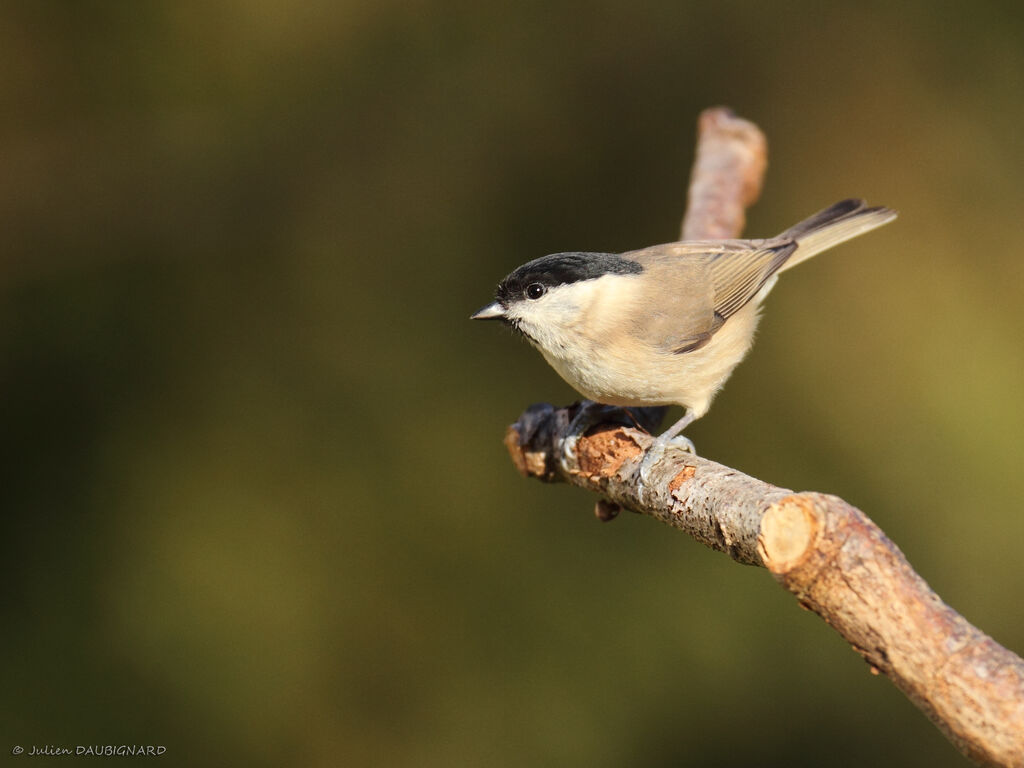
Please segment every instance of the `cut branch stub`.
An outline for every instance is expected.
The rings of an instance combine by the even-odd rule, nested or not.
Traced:
[[[809,499],[795,494],[769,506],[762,519],[759,540],[759,548],[765,565],[774,575],[783,576],[805,561],[814,548],[820,526],[817,512]]]

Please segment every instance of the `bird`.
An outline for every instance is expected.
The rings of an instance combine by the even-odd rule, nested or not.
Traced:
[[[501,320],[528,340],[560,376],[587,400],[610,406],[683,406],[684,415],[656,439],[662,446],[673,440],[695,453],[692,442],[680,434],[690,424],[707,413],[714,398],[752,346],[762,304],[781,273],[834,246],[892,221],[898,213],[886,207],[870,207],[861,199],[845,199],[813,215],[772,238],[678,241],[622,253],[566,252],[542,256],[516,268],[497,284],[494,301],[470,316],[476,320]]]

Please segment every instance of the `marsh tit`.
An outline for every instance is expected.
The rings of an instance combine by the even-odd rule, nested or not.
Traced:
[[[672,242],[622,254],[569,252],[544,256],[518,267],[498,284],[495,301],[472,315],[472,319],[503,321],[526,337],[562,377],[587,399],[613,406],[682,405],[686,413],[657,440],[663,445],[708,411],[713,398],[751,347],[761,304],[782,272],[838,244],[892,221],[897,212],[883,207],[867,207],[863,200],[850,199],[837,203],[772,238],[761,240],[717,240]]]

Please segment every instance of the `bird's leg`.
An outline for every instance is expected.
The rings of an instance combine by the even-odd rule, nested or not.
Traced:
[[[660,435],[655,441],[665,443],[673,442],[682,443],[681,447],[685,447],[690,452],[696,454],[694,444],[686,437],[679,435],[683,430],[697,418],[695,413],[692,409],[687,409],[683,416],[667,430]]]

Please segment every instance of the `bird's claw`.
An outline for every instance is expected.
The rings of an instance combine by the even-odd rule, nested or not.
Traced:
[[[666,445],[670,445],[678,448],[695,456],[697,455],[696,449],[694,443],[688,438],[683,435],[678,435],[666,441]]]
[[[562,439],[561,448],[559,455],[559,461],[564,472],[568,473],[574,468],[577,463],[577,454],[576,449],[580,435],[576,433],[574,434],[568,434]]]

